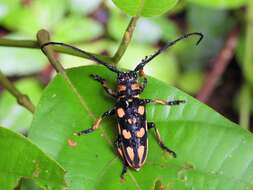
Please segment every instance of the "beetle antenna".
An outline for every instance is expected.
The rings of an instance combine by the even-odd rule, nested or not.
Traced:
[[[139,71],[149,62],[161,53],[171,46],[172,46],[177,43],[177,42],[187,38],[190,36],[196,35],[200,37],[199,38],[196,44],[197,46],[200,43],[204,36],[202,33],[194,32],[192,33],[190,33],[186,34],[171,42],[169,42],[161,48],[156,51],[156,52],[149,56],[147,56],[143,59],[142,60],[136,67],[134,71]]]
[[[43,48],[49,45],[57,45],[71,48],[72,49],[79,52],[80,53],[85,55],[90,59],[94,61],[99,64],[101,64],[108,68],[110,70],[116,73],[120,73],[120,71],[114,66],[103,61],[92,54],[90,53],[73,46],[71,46],[71,45],[59,42],[50,42],[43,44],[41,47],[42,51],[43,49]]]

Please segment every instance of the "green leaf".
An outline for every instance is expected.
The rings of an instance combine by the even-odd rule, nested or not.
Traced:
[[[239,8],[241,6],[246,5],[244,4],[248,1],[244,0],[211,0],[213,1],[207,0],[188,0],[188,1],[204,6],[216,8]]]
[[[164,13],[175,6],[177,2],[177,0],[158,0],[160,1],[154,0],[137,0],[139,1],[133,0],[113,0],[114,4],[119,8],[128,14],[132,16],[142,16],[147,17],[156,16],[160,15]]]
[[[33,116],[30,112],[23,107],[18,104],[16,100],[8,91],[4,91],[1,95],[0,100],[0,124],[6,127],[16,131],[23,132],[27,132],[27,131],[30,126],[32,120],[32,116]],[[15,86],[23,93],[28,95],[31,99],[34,104],[38,104],[37,103],[40,97],[42,90],[40,86],[36,80],[34,79],[25,79],[19,81],[15,83]]]
[[[16,185],[17,187],[18,182],[21,177],[29,178],[33,179],[36,183],[45,189],[51,190],[55,189],[59,190],[64,188],[64,171],[62,167],[58,165],[55,161],[50,158],[44,153],[28,139],[23,136],[13,132],[5,128],[0,128],[0,148],[2,153],[0,159],[0,189],[5,190],[12,190]]]
[[[171,107],[156,105],[147,105],[147,121],[154,121],[161,133],[162,138],[167,146],[176,151],[177,159],[172,158],[162,151],[155,139],[154,132],[149,130],[149,153],[146,163],[139,172],[129,169],[124,182],[119,179],[122,167],[122,162],[117,154],[113,143],[117,135],[115,118],[104,119],[101,128],[91,134],[80,137],[74,136],[73,133],[92,126],[95,119],[114,105],[113,100],[106,95],[100,85],[88,76],[93,73],[98,74],[108,79],[112,85],[116,75],[101,66],[87,66],[68,70],[68,75],[85,102],[86,107],[81,106],[79,100],[66,84],[60,75],[56,76],[45,90],[36,111],[29,137],[46,152],[55,158],[67,171],[66,178],[69,190],[84,189],[90,190],[102,188],[108,190],[125,189],[152,189],[161,185],[168,189],[179,190],[188,190],[192,189],[201,190],[206,189],[229,190],[241,190],[253,187],[253,158],[253,138],[250,133],[240,128],[211,109],[188,95],[149,76],[148,85],[141,97],[167,99],[184,99],[187,103],[183,105]]]
[[[68,7],[67,6],[67,0],[63,0],[59,3],[58,1],[44,0],[38,0],[36,1],[32,1],[29,5],[25,6],[26,7],[20,5],[22,4],[19,2],[19,6],[11,6],[11,10],[8,10],[8,14],[3,18],[3,24],[7,27],[13,30],[17,30],[22,33],[25,34],[29,35],[33,38],[36,33],[36,32],[42,28],[49,30],[53,30],[52,29],[63,17]]]
[[[91,19],[78,15],[73,15],[73,14],[68,17],[60,22],[55,26],[55,30],[52,37],[53,40],[57,41],[61,40],[67,42],[72,42],[70,43],[77,42],[83,40],[87,40],[98,37],[98,36],[102,34],[103,30],[101,25],[97,22]]]
[[[0,64],[0,68],[2,72],[6,75],[10,76],[11,75],[18,75],[18,76],[22,75],[26,75],[33,74],[42,70],[47,63],[47,60],[40,50],[33,49],[17,48],[12,48],[0,47],[0,60],[1,60]],[[24,36],[16,33],[14,35],[13,33],[4,37],[14,39],[28,39]]]

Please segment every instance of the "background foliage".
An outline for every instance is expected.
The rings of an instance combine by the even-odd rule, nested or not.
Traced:
[[[194,46],[196,39],[190,38],[178,44],[161,55],[145,67],[145,73],[150,76],[148,86],[142,97],[170,99],[186,99],[187,104],[176,107],[148,106],[148,119],[156,123],[166,144],[178,153],[178,159],[173,159],[160,150],[154,139],[154,133],[150,131],[149,139],[150,149],[147,163],[140,172],[129,171],[124,182],[120,181],[121,163],[112,144],[116,137],[114,120],[106,120],[103,125],[97,132],[88,136],[76,138],[72,133],[91,126],[94,119],[113,105],[113,101],[106,96],[100,86],[87,76],[91,73],[97,73],[108,79],[113,87],[115,76],[100,66],[86,66],[94,63],[89,60],[64,54],[56,54],[56,58],[63,64],[64,68],[72,68],[66,72],[80,95],[79,100],[60,75],[55,76],[53,68],[41,51],[32,49],[0,47],[0,70],[23,93],[27,94],[36,106],[36,111],[34,115],[16,103],[16,99],[0,86],[0,124],[6,128],[0,128],[0,148],[6,154],[0,158],[0,186],[5,189],[27,190],[68,188],[69,189],[96,189],[102,186],[106,189],[169,189],[236,189],[249,189],[253,188],[252,135],[239,127],[238,123],[244,128],[252,130],[252,74],[253,28],[249,24],[253,18],[253,0],[217,0],[213,1],[201,0],[135,0],[65,0],[61,1],[41,0],[2,0],[0,4],[0,46],[2,44],[1,38],[14,39],[35,39],[36,34],[42,27],[50,32],[52,40],[68,43],[94,53],[113,56],[117,49],[128,24],[134,15],[138,19],[131,43],[118,64],[120,68],[131,69],[143,58],[168,41],[175,39],[184,33],[196,31],[204,34],[205,38],[198,47]],[[195,96],[235,123],[228,120],[189,95]],[[87,105],[88,110],[80,105],[80,96]],[[22,164],[18,160],[26,160]],[[29,140],[21,135],[28,136]],[[178,87],[181,91],[170,85]]]

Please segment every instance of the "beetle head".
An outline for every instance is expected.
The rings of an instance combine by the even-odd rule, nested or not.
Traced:
[[[120,84],[124,84],[124,85],[128,83],[136,83],[137,81],[137,77],[138,77],[136,73],[137,72],[131,71],[127,72],[122,72],[118,73],[117,78],[117,83]]]

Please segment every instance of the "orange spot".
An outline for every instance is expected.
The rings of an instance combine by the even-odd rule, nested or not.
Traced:
[[[142,138],[144,136],[145,132],[144,128],[141,128],[140,130],[136,132],[136,136],[140,138]]]
[[[144,147],[142,144],[138,149],[139,165],[140,164],[141,165],[144,153]]]
[[[132,119],[128,119],[128,123],[130,124],[134,123],[132,121]]]
[[[78,144],[76,142],[71,139],[68,139],[67,141],[69,146],[72,147],[74,147]]]
[[[135,83],[131,85],[131,89],[134,90],[139,90],[140,89],[140,85],[137,83]]]
[[[126,86],[124,85],[118,85],[117,88],[119,92],[124,91],[126,90]]]
[[[118,108],[117,110],[117,114],[121,119],[125,114],[125,113],[123,108]]]
[[[130,139],[131,137],[131,133],[125,129],[122,131],[123,138],[124,137],[126,139]]]
[[[127,153],[129,157],[133,162],[134,159],[134,153],[133,148],[132,148],[128,146],[126,149],[127,149]]]
[[[138,113],[141,115],[143,115],[145,111],[145,110],[144,106],[139,106],[138,109]]]

